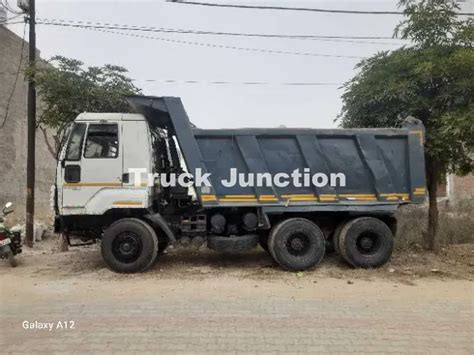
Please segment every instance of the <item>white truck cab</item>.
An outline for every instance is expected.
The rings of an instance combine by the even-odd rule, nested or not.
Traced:
[[[146,169],[148,173],[153,171],[153,153],[149,126],[144,116],[140,114],[112,113],[83,113],[78,116],[70,129],[68,141],[60,153],[57,169],[56,197],[58,213],[63,216],[74,215],[102,215],[113,209],[148,209],[152,203],[152,187],[148,187],[144,177],[141,186],[134,186],[134,179],[129,177],[129,168],[136,168]]]

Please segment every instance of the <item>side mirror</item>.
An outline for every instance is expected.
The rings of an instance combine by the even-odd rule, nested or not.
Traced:
[[[3,214],[6,215],[13,212],[13,203],[11,202],[7,202],[4,207],[3,210]]]

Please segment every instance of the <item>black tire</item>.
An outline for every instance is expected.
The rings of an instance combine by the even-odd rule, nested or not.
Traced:
[[[150,266],[152,265],[158,254],[158,239],[156,234],[152,228],[144,221],[134,218],[125,218],[114,223],[105,230],[101,245],[101,250],[103,258],[106,263],[112,270],[122,273],[132,273],[146,270]]]
[[[17,265],[17,260],[16,260],[12,251],[9,251],[8,254],[8,258],[9,262],[12,267],[16,267]]]
[[[207,240],[207,244],[210,249],[220,252],[231,253],[238,253],[247,251],[256,247],[258,243],[258,236],[255,234],[247,234],[249,235],[237,236],[209,236]]]
[[[376,218],[370,217],[360,217],[347,222],[342,229],[339,235],[338,242],[338,247],[342,258],[351,265],[355,267],[372,268],[381,266],[387,262],[392,254],[393,246],[393,235],[389,227],[382,221]]]
[[[344,221],[340,223],[339,223],[335,229],[332,236],[332,244],[335,251],[338,256],[342,255],[339,247],[339,236],[342,229],[345,225],[347,222],[348,221]]]
[[[276,262],[285,269],[291,271],[300,271],[309,269],[320,263],[325,253],[325,238],[323,233],[315,223],[303,218],[290,218],[279,223],[271,230],[268,245],[271,254]]]

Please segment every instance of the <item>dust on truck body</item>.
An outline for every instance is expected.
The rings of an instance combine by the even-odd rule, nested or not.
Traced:
[[[79,115],[72,126],[60,153],[53,196],[56,215],[55,229],[66,236],[70,243],[78,238],[84,243],[101,240],[101,252],[108,266],[117,272],[134,272],[148,269],[171,242],[197,246],[205,242],[209,248],[223,252],[241,252],[260,246],[268,252],[279,265],[288,270],[305,270],[313,267],[321,261],[328,246],[332,246],[342,259],[354,267],[376,267],[384,264],[391,256],[396,225],[394,214],[401,204],[425,202],[425,186],[423,140],[424,127],[414,119],[401,129],[302,129],[294,128],[252,129],[199,129],[191,124],[179,98],[135,96],[128,99],[136,114],[106,113],[86,113]],[[173,175],[182,178],[182,184],[170,184]],[[198,184],[199,175],[209,183]],[[238,180],[232,184],[232,172]]]

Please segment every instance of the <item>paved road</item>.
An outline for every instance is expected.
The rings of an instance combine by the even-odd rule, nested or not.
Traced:
[[[306,279],[258,281],[224,276],[204,276],[198,280],[143,277],[139,275],[94,280],[90,276],[55,280],[32,276],[17,278],[3,275],[0,279],[2,286],[0,308],[1,319],[0,336],[2,353],[29,352],[121,352],[129,354],[136,352],[187,353],[311,353],[330,352],[347,353],[356,352],[431,353],[474,354],[473,282],[464,281],[421,280],[415,286],[383,281],[357,281],[349,285],[346,280],[326,279],[314,281]],[[55,328],[58,321],[74,321],[75,329],[25,330],[21,324],[25,321],[53,322]]]

